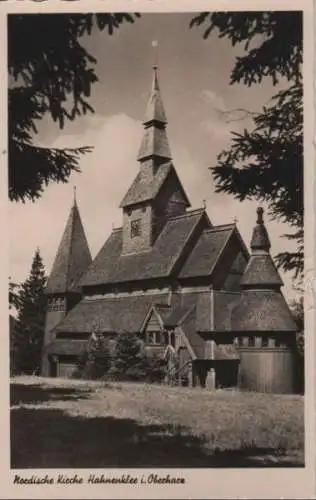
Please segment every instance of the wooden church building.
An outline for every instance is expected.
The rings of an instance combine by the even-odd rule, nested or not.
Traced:
[[[283,284],[270,254],[270,242],[263,218],[263,210],[259,207],[254,215],[254,227],[249,253],[235,223],[214,227],[204,208],[190,211],[190,203],[173,164],[166,131],[167,122],[158,82],[156,66],[154,67],[152,88],[147,107],[143,136],[138,156],[139,167],[135,178],[120,204],[122,212],[122,227],[113,230],[96,257],[92,260],[76,200],[72,207],[47,285],[48,301],[41,375],[67,377],[74,370],[77,358],[82,353],[96,324],[105,336],[113,337],[123,331],[140,335],[149,354],[177,360],[172,366],[177,366],[175,375],[181,380],[186,379],[191,386],[200,386],[212,389],[219,387],[232,387],[263,392],[290,393],[295,389],[295,341],[296,325],[281,290]]]

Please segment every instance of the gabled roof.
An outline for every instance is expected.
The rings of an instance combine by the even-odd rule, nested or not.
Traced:
[[[152,314],[156,316],[161,327],[162,329],[164,326],[164,322],[167,317],[169,317],[170,313],[172,309],[170,305],[168,304],[153,304],[148,311],[143,321],[141,328],[140,327],[140,332],[143,332],[146,328],[150,319],[152,318]]]
[[[136,281],[154,278],[162,278],[170,276],[183,253],[192,236],[200,229],[202,231],[201,222],[206,220],[205,210],[201,209],[187,212],[177,217],[169,218],[151,250],[140,253],[122,255],[122,230],[114,230],[79,283],[83,286],[89,286],[105,284],[111,284]]]
[[[100,299],[95,299],[85,298],[70,311],[64,319],[56,326],[55,331],[64,333],[71,332],[72,334],[90,332],[97,321],[101,333],[121,333],[125,332],[134,333],[138,333],[141,329],[146,314],[153,304],[168,304],[169,293],[164,293],[160,294],[145,294],[141,296],[118,296],[117,298],[107,297]]]
[[[151,164],[153,160],[149,160],[144,164],[143,164],[141,169],[138,173],[131,186],[123,199],[120,205],[121,208],[150,200],[155,199],[167,179],[172,175],[174,176],[188,207],[190,206],[190,203],[180,181],[173,164],[169,162],[162,164],[158,167],[154,175],[150,178],[146,169],[150,169],[154,170]]]
[[[234,223],[229,225],[219,226],[204,231],[198,241],[195,247],[189,256],[180,273],[179,278],[185,278],[207,276],[211,274],[215,267],[221,254],[228,242],[235,228]]]
[[[50,294],[70,292],[79,292],[78,281],[81,277],[83,273],[91,263],[92,260],[85,233],[76,201],[75,200],[72,208],[61,240],[50,275],[48,280],[45,294]]]

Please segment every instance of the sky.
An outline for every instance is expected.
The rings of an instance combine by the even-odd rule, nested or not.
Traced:
[[[278,90],[267,80],[249,88],[241,84],[229,86],[229,78],[236,56],[242,55],[242,48],[233,48],[227,39],[219,39],[215,31],[206,41],[201,28],[188,28],[193,13],[173,14],[145,14],[132,25],[124,24],[111,36],[106,32],[95,32],[83,40],[84,47],[97,59],[96,70],[99,80],[93,87],[90,103],[96,112],[76,119],[62,130],[47,117],[38,124],[39,133],[35,139],[39,145],[50,147],[66,147],[93,146],[93,152],[83,156],[80,165],[83,173],[72,174],[68,184],[49,184],[41,199],[33,203],[11,203],[9,208],[10,234],[10,276],[13,281],[21,283],[28,275],[35,250],[38,246],[49,274],[73,201],[73,189],[76,185],[77,201],[92,255],[96,255],[114,227],[121,226],[122,214],[119,205],[138,171],[137,155],[143,131],[142,122],[151,86],[154,50],[157,50],[160,88],[168,120],[167,133],[175,167],[191,202],[192,208],[202,207],[205,200],[208,214],[213,225],[232,223],[236,217],[238,228],[248,248],[256,218],[257,201],[239,202],[229,195],[217,194],[209,167],[216,165],[217,155],[229,146],[232,131],[239,132],[252,125],[250,118],[229,122],[222,112],[241,108],[258,112]],[[281,236],[290,229],[283,224],[269,219],[266,213],[265,218],[272,245],[272,255],[291,248],[289,242]],[[289,300],[295,296],[290,275],[281,273],[285,285],[283,291]],[[153,49],[152,40],[158,40],[158,49]],[[240,113],[233,116],[241,117]]]

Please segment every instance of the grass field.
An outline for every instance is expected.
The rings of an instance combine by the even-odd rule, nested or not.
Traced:
[[[295,467],[304,465],[304,419],[303,396],[284,396],[232,391],[217,391],[213,393],[205,390],[148,385],[121,383],[89,382],[31,377],[18,377],[11,380],[11,468],[64,468],[143,467],[243,467],[282,466]]]

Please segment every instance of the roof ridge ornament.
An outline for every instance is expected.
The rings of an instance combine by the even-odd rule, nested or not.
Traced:
[[[264,224],[263,216],[264,212],[264,209],[260,206],[258,206],[257,211],[257,224],[262,224],[260,225]]]

